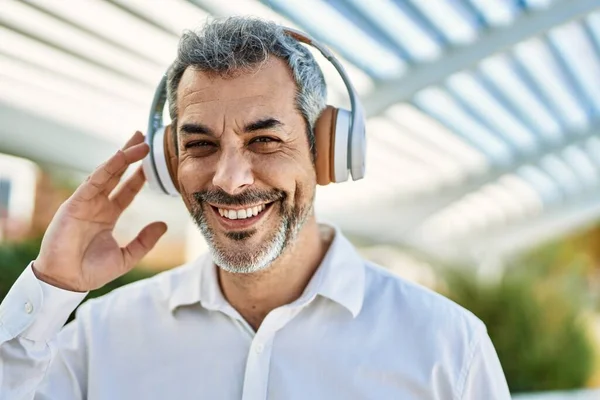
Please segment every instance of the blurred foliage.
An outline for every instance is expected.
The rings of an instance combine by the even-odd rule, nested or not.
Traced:
[[[446,288],[444,294],[471,311],[485,323],[502,364],[511,392],[518,392],[574,389],[586,386],[595,371],[596,349],[590,333],[592,297],[588,277],[593,268],[592,260],[584,253],[574,252],[571,244],[553,243],[509,262],[502,276],[497,279],[484,281],[478,278],[472,269],[450,269],[444,272]]]
[[[2,301],[15,281],[32,260],[36,258],[40,250],[41,239],[36,239],[15,243],[7,242],[0,244],[0,302]],[[116,288],[138,280],[150,277],[154,273],[142,269],[136,268],[99,289],[90,292],[86,299],[97,297],[105,294]]]

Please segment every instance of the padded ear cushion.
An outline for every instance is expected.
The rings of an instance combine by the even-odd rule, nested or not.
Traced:
[[[177,177],[178,165],[178,153],[176,148],[175,150],[176,143],[177,143],[173,135],[174,135],[173,129],[171,129],[171,125],[167,125],[164,132],[163,147],[165,150],[165,157],[168,171],[172,181],[173,185],[179,193],[180,190]]]
[[[315,166],[317,178],[318,185],[326,185],[334,181],[334,166],[335,144],[335,134],[338,109],[331,106],[327,106],[316,121],[314,131],[315,136],[316,154]]]

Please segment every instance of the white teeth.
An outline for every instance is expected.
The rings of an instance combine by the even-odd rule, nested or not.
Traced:
[[[244,219],[252,217],[257,215],[267,207],[262,203],[261,205],[246,209],[238,210],[231,210],[219,208],[218,209],[219,214],[223,217],[234,220],[237,219]]]

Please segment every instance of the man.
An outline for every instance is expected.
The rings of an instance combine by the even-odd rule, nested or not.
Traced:
[[[122,185],[117,186],[127,166],[146,157],[149,148],[137,132],[124,147],[93,173],[58,210],[45,235],[39,255],[16,282],[0,308],[0,399],[290,399],[506,399],[510,398],[499,361],[483,324],[470,313],[435,293],[408,283],[361,259],[339,230],[317,223],[313,211],[316,181],[313,126],[325,106],[326,91],[322,73],[309,52],[275,24],[253,19],[235,18],[210,22],[200,32],[183,35],[177,58],[169,72],[170,110],[178,146],[177,182],[182,199],[210,245],[210,254],[189,264],[117,290],[78,309],[77,318],[58,333],[67,317],[88,292],[129,271],[154,245],[167,228],[162,222],[150,224],[128,245],[121,249],[111,234],[117,220],[145,183],[141,168]]]

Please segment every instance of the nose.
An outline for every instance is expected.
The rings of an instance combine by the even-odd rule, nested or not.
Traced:
[[[241,149],[237,148],[231,148],[229,149],[223,149],[219,158],[214,176],[212,181],[213,185],[232,195],[240,193],[248,186],[254,184],[254,179],[250,162],[244,155]]]

